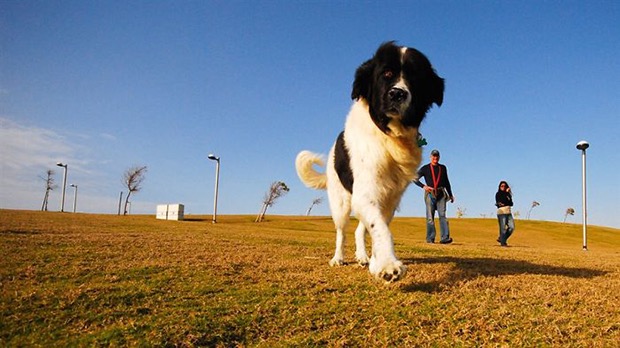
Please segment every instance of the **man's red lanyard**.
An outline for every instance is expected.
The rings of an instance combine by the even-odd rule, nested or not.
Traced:
[[[439,171],[437,176],[436,178],[435,173],[433,169],[434,165],[430,165],[430,167],[432,175],[433,185],[434,185],[433,190],[434,196],[437,197],[437,190],[438,186],[441,176],[441,166],[439,165],[437,165]]]

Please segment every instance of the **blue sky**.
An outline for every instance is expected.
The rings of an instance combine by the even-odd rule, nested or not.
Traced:
[[[327,195],[304,187],[296,176],[293,159],[301,149],[327,153],[342,127],[351,104],[350,89],[356,67],[371,56],[381,42],[392,40],[424,51],[447,84],[443,107],[432,109],[420,129],[428,141],[424,161],[433,147],[442,151],[441,162],[447,165],[457,202],[449,206],[449,215],[454,218],[457,208],[465,209],[466,217],[492,216],[498,181],[507,180],[514,189],[515,209],[524,219],[534,200],[542,204],[531,211],[531,219],[562,221],[567,207],[577,210],[568,222],[581,223],[581,155],[574,145],[583,138],[591,143],[587,158],[588,223],[620,228],[620,174],[620,63],[620,3],[616,1],[102,1],[0,1],[0,153],[1,157],[0,208],[39,209],[45,192],[42,177],[48,168],[56,171],[56,184],[62,183],[62,170],[55,162],[68,162],[68,183],[78,184],[78,212],[116,213],[123,171],[136,164],[149,166],[142,191],[133,197],[132,213],[155,214],[156,203],[184,203],[188,214],[210,214],[213,209],[215,163],[206,159],[209,152],[221,156],[219,214],[257,214],[270,183],[281,179],[292,189],[267,214],[303,215],[314,198]],[[412,185],[404,196],[397,216],[424,216],[422,190]],[[51,193],[49,210],[60,210],[60,187]],[[329,215],[327,202],[313,208],[313,215]],[[68,187],[66,209],[70,211],[74,190]]]

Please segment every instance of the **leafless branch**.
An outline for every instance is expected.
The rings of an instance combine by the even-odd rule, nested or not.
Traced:
[[[128,189],[128,193],[125,200],[124,211],[124,215],[127,215],[127,208],[129,203],[129,199],[132,193],[136,193],[140,191],[142,187],[141,186],[145,179],[145,175],[147,171],[147,166],[133,166],[125,171],[122,179],[124,186]]]
[[[259,214],[254,222],[259,222],[263,221],[267,208],[275,204],[276,200],[280,197],[286,194],[289,190],[288,186],[283,182],[277,181],[272,183],[269,190],[265,194],[263,200],[263,204],[259,213]]]

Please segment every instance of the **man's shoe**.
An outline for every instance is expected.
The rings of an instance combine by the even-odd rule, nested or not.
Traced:
[[[441,240],[440,243],[443,244],[449,244],[453,242],[453,239],[451,238],[449,238],[445,240]]]
[[[501,246],[504,247],[508,247],[508,244],[506,243],[501,243]]]

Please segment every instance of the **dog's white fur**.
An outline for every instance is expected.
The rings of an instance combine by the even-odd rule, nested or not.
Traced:
[[[313,164],[323,166],[324,162],[320,155],[304,150],[296,157],[296,166],[299,177],[309,187],[317,189],[327,189],[333,220],[337,231],[335,255],[330,262],[332,266],[344,264],[345,229],[352,209],[360,221],[355,232],[356,250],[356,260],[361,266],[369,265],[369,272],[376,277],[391,282],[402,278],[406,272],[406,266],[395,257],[392,236],[388,226],[404,192],[410,182],[416,178],[416,173],[421,157],[421,149],[417,146],[418,128],[405,128],[400,124],[398,115],[394,115],[389,125],[392,135],[386,135],[372,121],[369,113],[367,101],[361,98],[355,101],[347,117],[344,135],[350,158],[351,167],[354,177],[353,194],[349,193],[342,185],[334,166],[334,145],[330,151],[325,173],[319,173],[313,168]],[[372,254],[369,260],[366,252],[365,239],[366,230],[370,234],[372,241]],[[401,80],[398,85],[409,92],[407,85]],[[407,108],[410,101],[403,102],[403,108]]]

